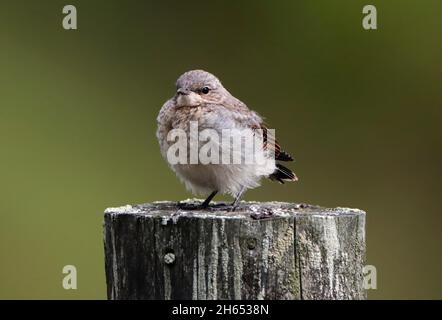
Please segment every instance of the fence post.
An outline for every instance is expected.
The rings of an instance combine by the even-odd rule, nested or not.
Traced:
[[[180,209],[175,202],[164,202],[112,208],[105,210],[104,225],[104,237],[107,290],[109,299],[366,299],[366,294],[363,285],[363,269],[365,258],[365,212],[357,209],[340,208],[330,209],[314,206],[275,202],[243,202],[236,212],[228,212],[219,205],[205,210],[190,210]],[[191,204],[198,200],[187,200]],[[264,214],[266,218],[256,219]]]

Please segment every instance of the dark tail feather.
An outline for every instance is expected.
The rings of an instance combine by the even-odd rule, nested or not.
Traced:
[[[276,169],[273,174],[272,174],[268,177],[272,180],[275,180],[283,184],[284,184],[284,181],[297,181],[298,179],[294,172],[280,164],[276,164]]]
[[[282,150],[275,156],[276,160],[283,161],[294,161],[294,159],[291,155],[286,152]]]

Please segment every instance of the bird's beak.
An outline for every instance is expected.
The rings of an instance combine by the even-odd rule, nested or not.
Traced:
[[[187,95],[191,92],[189,90],[182,88],[180,88],[177,90],[177,94],[180,95]]]
[[[183,106],[192,107],[197,106],[201,104],[202,98],[196,93],[190,90],[181,88],[177,90],[176,97],[176,103],[178,107]]]

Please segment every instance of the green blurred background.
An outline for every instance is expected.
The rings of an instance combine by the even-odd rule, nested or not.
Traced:
[[[357,207],[367,211],[367,263],[378,267],[378,289],[369,291],[369,298],[442,298],[440,206],[442,171],[442,96],[442,1],[376,1],[195,1],[3,1],[0,5],[0,137],[1,155],[0,178],[0,298],[63,299],[106,298],[102,238],[103,211],[106,207],[168,199],[177,200],[191,197],[162,160],[155,136],[157,114],[164,101],[174,94],[174,82],[181,73],[190,69],[203,68],[217,75],[231,92],[265,117],[282,143],[298,160],[293,166],[300,179],[298,183],[283,186],[264,181],[263,187],[246,193],[246,200],[307,202],[327,206]],[[378,31],[366,31],[361,28],[362,6],[375,3],[378,10]],[[62,7],[67,4],[77,5],[79,30],[66,32],[62,27]],[[65,291],[61,286],[63,265],[74,264],[78,270],[78,290]]]

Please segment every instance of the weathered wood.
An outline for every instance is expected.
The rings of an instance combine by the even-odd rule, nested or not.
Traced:
[[[179,209],[176,203],[168,202],[155,203],[107,209],[105,213],[104,234],[107,289],[109,299],[366,299],[366,294],[363,285],[363,270],[365,255],[365,214],[362,210],[342,208],[328,209],[319,207],[277,202],[263,203],[243,202],[236,212],[223,211],[222,206],[197,211]],[[258,220],[251,218],[257,213],[267,213],[269,218]]]

